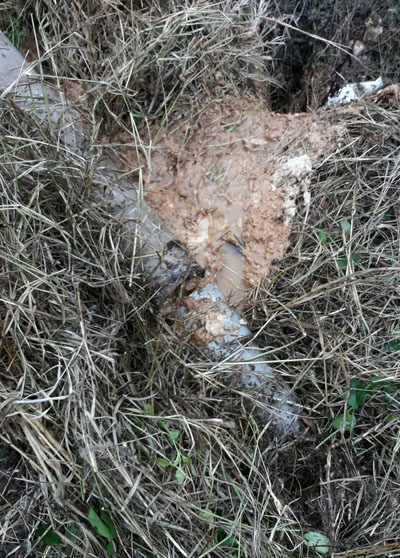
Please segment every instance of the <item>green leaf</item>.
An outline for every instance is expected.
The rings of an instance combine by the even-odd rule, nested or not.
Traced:
[[[392,340],[385,344],[383,349],[389,352],[396,352],[400,351],[400,344],[399,340],[395,339],[392,339]]]
[[[185,476],[184,472],[180,469],[177,469],[175,475],[176,478],[179,484],[183,484],[184,480],[185,480]]]
[[[333,423],[333,427],[335,430],[339,430],[342,428],[344,421],[345,423],[344,430],[347,431],[351,430],[354,427],[356,423],[356,418],[348,411],[347,411],[346,415],[346,419],[344,414],[339,415],[334,419]]]
[[[347,232],[351,230],[351,225],[347,219],[343,219],[341,222],[341,225],[344,231]]]
[[[318,233],[318,235],[319,241],[322,246],[326,244],[327,240],[327,236],[325,232],[321,230]]]
[[[46,532],[47,528],[43,526],[39,526],[35,532],[35,538],[39,538]]]
[[[330,550],[330,541],[328,537],[318,532],[311,531],[304,534],[304,538],[307,545],[310,548],[321,554],[327,554]]]
[[[60,543],[60,539],[58,535],[54,532],[50,530],[44,536],[42,540],[49,546],[55,546]]]
[[[115,551],[115,546],[113,542],[114,541],[109,541],[106,547],[106,551],[107,555],[110,555],[114,553]]]
[[[41,538],[41,539],[46,545],[51,546],[55,546],[60,543],[60,539],[58,535],[53,531],[51,530],[47,530],[47,527],[41,526],[36,530],[35,535],[36,538]]]
[[[111,534],[111,538],[116,538],[117,534],[115,527],[110,514],[107,510],[103,509],[102,508],[100,515],[101,520],[102,520],[109,529],[109,530]]]
[[[171,440],[175,441],[179,438],[180,434],[180,431],[178,430],[168,430],[168,433],[171,439]]]
[[[363,383],[359,380],[355,378],[350,381],[350,391],[348,399],[348,405],[354,409],[356,409],[361,406],[364,402],[367,396],[368,392]],[[347,388],[344,392],[347,393]]]
[[[228,537],[225,531],[221,528],[216,531],[216,532],[214,537],[215,541],[220,547],[237,548],[238,547],[238,543],[235,538],[236,537]]]
[[[157,463],[160,467],[165,468],[169,467],[172,464],[169,461],[163,458],[157,458]]]
[[[112,540],[113,536],[109,528],[101,519],[98,515],[93,508],[90,508],[88,515],[88,520],[91,525],[96,533],[97,534],[106,538],[110,541]]]
[[[199,512],[199,516],[203,519],[207,521],[212,521],[214,516],[213,512],[207,508],[205,508],[205,509]]]

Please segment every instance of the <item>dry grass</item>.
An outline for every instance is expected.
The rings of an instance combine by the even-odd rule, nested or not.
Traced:
[[[277,441],[250,417],[240,395],[210,378],[206,357],[180,341],[151,314],[138,277],[132,283],[131,266],[118,251],[119,226],[102,209],[81,201],[90,171],[74,154],[55,148],[53,138],[5,99],[1,106],[0,152],[1,378],[0,488],[1,500],[0,556],[69,556],[104,556],[107,539],[95,534],[87,518],[90,507],[105,506],[117,530],[117,555],[131,557],[272,557],[313,555],[303,543],[303,533],[312,529],[329,535],[335,556],[346,556],[358,549],[381,547],[380,555],[396,555],[399,527],[399,420],[397,394],[377,390],[357,411],[354,431],[333,433],[332,420],[345,409],[344,387],[355,377],[365,382],[377,375],[395,384],[400,382],[398,361],[399,301],[399,105],[394,97],[340,111],[350,131],[341,150],[320,166],[313,179],[311,213],[298,215],[293,234],[293,247],[269,284],[255,291],[247,312],[255,331],[270,322],[264,339],[273,360],[304,402],[308,419],[306,430],[297,441]],[[79,78],[88,86],[93,124],[130,130],[143,117],[161,120],[177,105],[198,94],[231,92],[233,87],[254,87],[254,74],[264,61],[267,65],[258,81],[272,84],[272,57],[277,39],[263,46],[263,37],[275,32],[272,27],[248,37],[249,21],[255,24],[258,12],[246,2],[199,2],[196,11],[188,2],[144,3],[135,11],[111,1],[85,3],[85,10],[77,11],[81,3],[26,2],[24,15],[34,8],[39,50],[51,79]],[[39,526],[48,526],[61,537],[57,547],[47,547],[33,536]],[[267,4],[259,1],[257,9],[267,15]],[[223,75],[218,84],[211,81],[219,70]]]
[[[398,244],[400,208],[398,192],[400,135],[396,124],[400,115],[398,101],[383,100],[378,103],[340,110],[342,121],[346,123],[349,133],[345,147],[322,165],[313,180],[313,200],[309,214],[299,215],[293,235],[293,247],[266,288],[266,293],[255,292],[254,307],[249,310],[255,330],[269,320],[268,334],[265,340],[271,347],[283,370],[290,374],[301,370],[297,382],[299,396],[309,410],[310,428],[308,443],[299,442],[295,461],[282,468],[294,477],[292,482],[297,488],[300,500],[294,505],[309,513],[321,530],[331,535],[339,551],[359,546],[372,546],[372,541],[389,542],[398,541],[399,519],[395,503],[398,499],[399,404],[400,400],[398,345],[399,325],[399,255]],[[356,411],[357,422],[353,434],[332,435],[332,420],[346,409],[343,393],[352,378],[359,378],[365,385],[375,376],[390,380],[394,392],[388,398],[379,390]]]
[[[143,118],[159,119],[167,116],[184,93],[191,97],[217,90],[222,94],[245,86],[255,89],[274,82],[272,69],[274,53],[282,42],[282,34],[277,25],[270,25],[264,29],[261,24],[270,11],[265,1],[253,6],[247,0],[211,1],[206,0],[195,3],[185,0],[118,2],[108,0],[104,2],[74,1],[70,3],[32,0],[25,3],[20,16],[33,21],[36,38],[27,45],[38,51],[43,61],[50,60],[48,66],[51,76],[56,72],[64,80],[79,80],[88,88],[92,107],[107,129],[112,126],[132,128],[131,118],[135,116],[135,126],[143,124]]]

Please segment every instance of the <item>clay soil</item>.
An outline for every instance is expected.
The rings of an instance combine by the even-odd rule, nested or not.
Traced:
[[[295,213],[297,200],[308,205],[310,201],[307,187],[313,168],[334,151],[342,130],[335,122],[334,113],[325,110],[313,113],[279,114],[268,111],[260,101],[249,98],[217,100],[211,103],[194,119],[177,118],[158,135],[158,139],[150,150],[150,164],[143,171],[145,198],[205,270],[205,282],[215,282],[232,304],[238,305],[244,300],[246,288],[256,285],[270,273],[274,260],[281,259],[288,247],[291,221]],[[123,148],[124,160],[136,161],[136,150]]]

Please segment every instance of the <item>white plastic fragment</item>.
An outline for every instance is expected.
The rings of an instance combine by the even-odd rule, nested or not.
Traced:
[[[356,101],[368,94],[374,93],[383,87],[383,81],[381,75],[374,81],[366,81],[364,82],[347,84],[340,89],[336,95],[328,97],[327,104],[329,106],[335,106],[348,103],[352,101]]]

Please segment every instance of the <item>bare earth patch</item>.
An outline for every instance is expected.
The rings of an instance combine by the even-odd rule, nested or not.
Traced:
[[[255,285],[268,274],[275,259],[281,259],[288,247],[291,221],[295,213],[296,198],[301,190],[304,194],[304,203],[309,204],[308,185],[310,173],[317,163],[335,150],[341,127],[332,122],[334,113],[275,114],[266,109],[262,102],[250,98],[214,100],[196,120],[177,119],[163,130],[151,152],[151,167],[144,171],[145,197],[180,241],[189,249],[199,264],[205,268],[205,282],[217,282],[223,294],[234,304],[239,304],[243,298],[243,292],[248,286]]]

